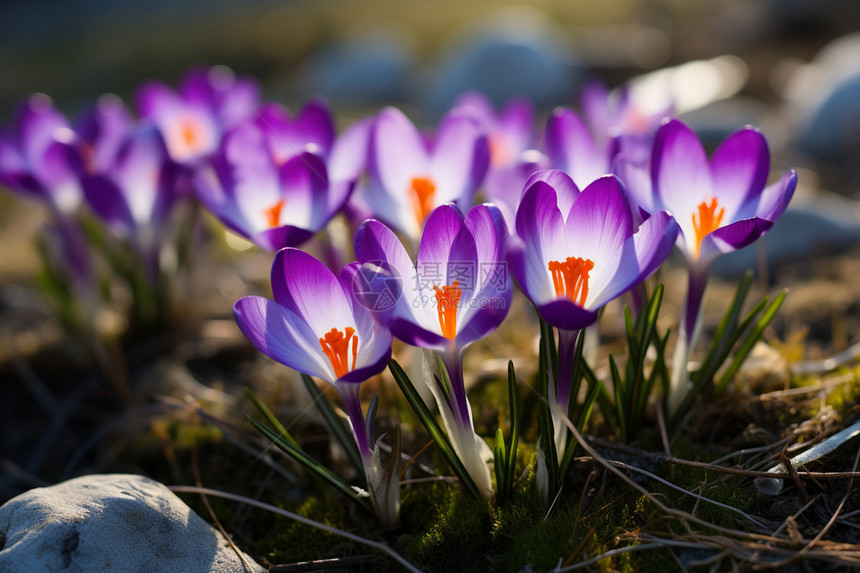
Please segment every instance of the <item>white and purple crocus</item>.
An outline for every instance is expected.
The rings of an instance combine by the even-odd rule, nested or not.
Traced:
[[[451,110],[441,121],[432,141],[422,135],[402,112],[395,108],[386,108],[379,113],[372,127],[368,157],[370,180],[364,190],[363,200],[373,209],[375,217],[385,222],[417,243],[426,219],[436,207],[451,202],[456,203],[463,211],[471,207],[473,194],[481,184],[489,165],[489,150],[486,138],[475,119],[464,110]]]
[[[492,489],[487,462],[493,455],[475,432],[463,377],[462,360],[465,349],[497,328],[505,318],[512,299],[512,287],[503,258],[504,240],[507,234],[503,216],[496,206],[487,204],[475,206],[464,216],[455,204],[437,207],[426,220],[415,263],[392,230],[377,220],[367,220],[357,231],[354,242],[355,254],[363,269],[379,267],[399,281],[400,286],[391,304],[377,310],[374,317],[387,327],[395,337],[411,345],[437,351],[446,369],[452,386],[443,391],[430,384],[455,450],[485,497],[492,498]]]
[[[379,482],[383,475],[374,456],[373,420],[365,421],[359,396],[360,384],[386,367],[390,359],[392,338],[389,331],[375,322],[369,310],[355,300],[352,294],[358,263],[347,264],[337,277],[319,260],[299,249],[285,248],[277,253],[273,264],[271,278],[274,301],[258,296],[245,296],[234,304],[235,319],[245,336],[265,355],[300,372],[326,381],[336,389],[342,398],[365,469],[372,492],[387,491],[386,499],[375,498],[374,503],[396,521],[397,499],[391,500],[392,490]]]
[[[264,250],[276,251],[282,248],[299,246],[321,229],[344,205],[355,187],[355,173],[337,179],[330,177],[343,171],[329,170],[325,159],[338,156],[336,149],[328,156],[327,150],[316,142],[317,132],[323,132],[328,128],[287,130],[283,135],[290,138],[290,145],[280,146],[281,141],[274,133],[254,122],[248,121],[235,126],[224,137],[218,150],[208,164],[198,168],[194,178],[194,186],[201,203],[218,217],[228,228],[245,237]]]
[[[736,131],[722,142],[709,160],[696,134],[679,120],[671,120],[662,125],[655,139],[649,177],[643,177],[629,165],[625,165],[631,192],[643,210],[649,213],[666,209],[672,212],[680,228],[677,243],[686,260],[689,276],[689,285],[673,363],[672,381],[668,401],[670,414],[678,408],[689,390],[687,364],[699,330],[701,305],[710,264],[719,255],[745,247],[763,236],[786,209],[796,187],[797,177],[795,170],[788,171],[776,183],[766,186],[770,168],[770,155],[765,138],[756,128],[748,127]]]
[[[512,274],[544,320],[559,330],[559,351],[558,378],[554,392],[559,411],[565,415],[569,409],[571,379],[574,367],[575,345],[578,331],[594,323],[601,307],[641,282],[656,270],[669,255],[678,234],[678,226],[669,214],[662,211],[654,214],[636,231],[622,184],[615,176],[610,175],[598,178],[580,192],[570,177],[561,171],[545,170],[534,174],[517,213],[516,234],[508,250],[507,258]],[[557,432],[557,444],[563,445]]]

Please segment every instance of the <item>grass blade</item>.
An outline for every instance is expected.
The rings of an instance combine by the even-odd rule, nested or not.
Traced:
[[[505,488],[507,492],[512,492],[513,488],[513,479],[516,469],[516,461],[520,431],[520,427],[519,398],[516,377],[514,369],[513,362],[509,359],[508,368],[508,386],[511,422],[511,433],[509,447],[507,454],[507,458],[508,466],[505,473],[506,481]]]
[[[462,462],[457,455],[450,442],[418,393],[411,381],[398,363],[392,359],[389,363],[389,368],[395,380],[409,403],[452,469],[468,492],[478,499],[482,499],[481,494]]]
[[[341,478],[315,460],[303,451],[286,440],[278,433],[249,415],[247,419],[256,429],[280,449],[286,453],[298,462],[314,475],[322,479],[352,499],[373,514],[373,510],[368,498],[359,497],[357,492]]]
[[[496,433],[493,451],[494,463],[494,469],[496,478],[497,496],[499,502],[502,503],[507,499],[507,492],[505,488],[507,481],[506,474],[507,470],[506,449],[502,429],[498,428]]]
[[[293,446],[300,449],[298,442],[295,439],[274,415],[271,411],[256,395],[250,388],[245,387],[245,393],[264,418],[268,424],[275,428],[279,434]]]
[[[346,454],[360,476],[365,476],[363,463],[353,435],[335,411],[328,399],[309,375],[301,374],[302,380],[311,397],[313,403],[321,414],[336,440]],[[363,427],[356,431],[364,431]]]
[[[722,393],[727,385],[733,378],[755,344],[760,338],[764,330],[773,319],[786,298],[786,292],[782,292],[777,297],[765,310],[743,342],[734,356],[731,364],[722,375],[716,384],[714,391],[716,396]]]

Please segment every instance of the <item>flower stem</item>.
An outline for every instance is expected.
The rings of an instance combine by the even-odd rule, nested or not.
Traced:
[[[678,336],[673,357],[669,396],[667,401],[668,411],[670,416],[674,415],[685,399],[691,387],[689,378],[688,365],[691,355],[701,329],[701,306],[707,281],[707,268],[702,269],[690,268],[688,275],[688,289],[679,325]]]
[[[570,390],[576,359],[576,346],[579,330],[572,330],[558,329],[559,334],[558,357],[558,379],[556,383],[556,395],[557,403],[562,412],[566,414],[569,410],[570,402]]]
[[[372,455],[371,439],[369,435],[369,429],[365,421],[361,406],[360,397],[360,385],[344,383],[336,386],[342,398],[356,441],[361,456],[365,466],[367,466]]]

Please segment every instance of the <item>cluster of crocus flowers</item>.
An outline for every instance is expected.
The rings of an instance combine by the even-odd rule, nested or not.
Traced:
[[[228,228],[273,255],[272,300],[253,295],[236,301],[234,315],[245,336],[267,357],[331,384],[340,394],[375,502],[385,522],[397,521],[396,475],[382,471],[371,419],[366,421],[359,394],[360,384],[387,367],[393,338],[424,350],[424,380],[436,402],[453,448],[483,498],[492,499],[491,451],[476,431],[463,370],[464,350],[502,325],[513,301],[513,277],[558,341],[557,360],[546,394],[553,403],[554,435],[543,437],[562,450],[568,437],[562,418],[570,412],[579,332],[596,324],[601,308],[650,277],[677,245],[687,260],[689,287],[675,350],[669,407],[673,411],[685,397],[688,360],[699,328],[701,303],[710,264],[720,254],[746,246],[764,234],[787,207],[797,181],[793,171],[766,187],[771,161],[762,133],[748,127],[732,134],[709,160],[693,130],[675,119],[658,126],[657,117],[640,113],[622,88],[616,98],[594,83],[584,93],[581,115],[569,108],[553,109],[539,138],[534,127],[534,111],[528,101],[514,100],[497,112],[485,97],[473,93],[462,97],[431,132],[421,133],[400,110],[390,107],[337,133],[332,113],[322,100],[312,100],[294,114],[277,103],[260,103],[257,83],[218,67],[191,71],[175,89],[155,81],[142,86],[136,99],[136,118],[117,97],[105,97],[76,123],[67,121],[46,96],[31,96],[20,109],[11,132],[0,133],[0,183],[45,203],[58,221],[74,221],[83,208],[100,217],[110,231],[135,246],[151,278],[158,277],[159,253],[169,232],[169,218],[180,197],[195,198]],[[342,211],[353,228],[354,263],[334,264],[350,250],[326,258],[331,268],[301,249]],[[66,260],[85,270],[87,250],[81,235],[68,232]],[[490,202],[473,207],[477,194]]]

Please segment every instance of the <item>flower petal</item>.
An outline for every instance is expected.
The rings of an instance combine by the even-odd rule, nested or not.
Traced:
[[[706,199],[714,196],[709,163],[704,150],[696,134],[682,122],[673,119],[662,125],[655,138],[652,157],[651,172],[655,201],[654,208],[668,210],[676,216],[685,234],[692,233],[692,228],[687,223],[687,218],[696,211],[698,205]]]
[[[448,202],[457,202],[462,209],[467,209],[471,204],[472,195],[483,180],[489,165],[489,150],[486,139],[474,119],[464,112],[455,109],[443,118],[438,128],[429,167],[431,176],[436,184],[436,195],[433,202],[438,205]]]
[[[632,233],[632,215],[622,185],[616,176],[611,175],[598,178],[581,192],[571,208],[565,224],[565,233],[567,240],[567,256],[574,256],[592,260],[596,263],[604,261],[617,251]]]
[[[318,337],[334,328],[356,327],[351,305],[339,281],[325,265],[311,255],[294,248],[285,248],[277,253],[272,269],[272,288],[275,301],[302,317]]]
[[[300,372],[322,378],[332,384],[336,379],[333,369],[321,351],[318,341],[319,336],[300,316],[273,301],[258,296],[248,296],[240,299],[235,303],[233,309],[236,322],[246,337],[265,355]]]
[[[726,220],[735,220],[737,211],[747,202],[756,201],[766,183],[770,166],[770,155],[766,141],[761,132],[753,128],[746,128],[735,132],[726,138],[718,147],[711,160],[711,170],[714,195],[725,209]]]
[[[671,252],[679,232],[678,224],[666,211],[659,211],[642,224],[638,232],[625,241],[618,255],[617,271],[608,281],[603,277],[595,276],[591,284],[595,296],[589,303],[589,307],[597,309],[637,285],[653,273],[665,260]]]
[[[607,152],[596,144],[593,136],[578,115],[574,111],[564,108],[556,108],[547,120],[546,137],[547,152],[552,167],[560,169],[568,173],[579,186],[584,186],[601,176],[609,173],[609,158]]]

